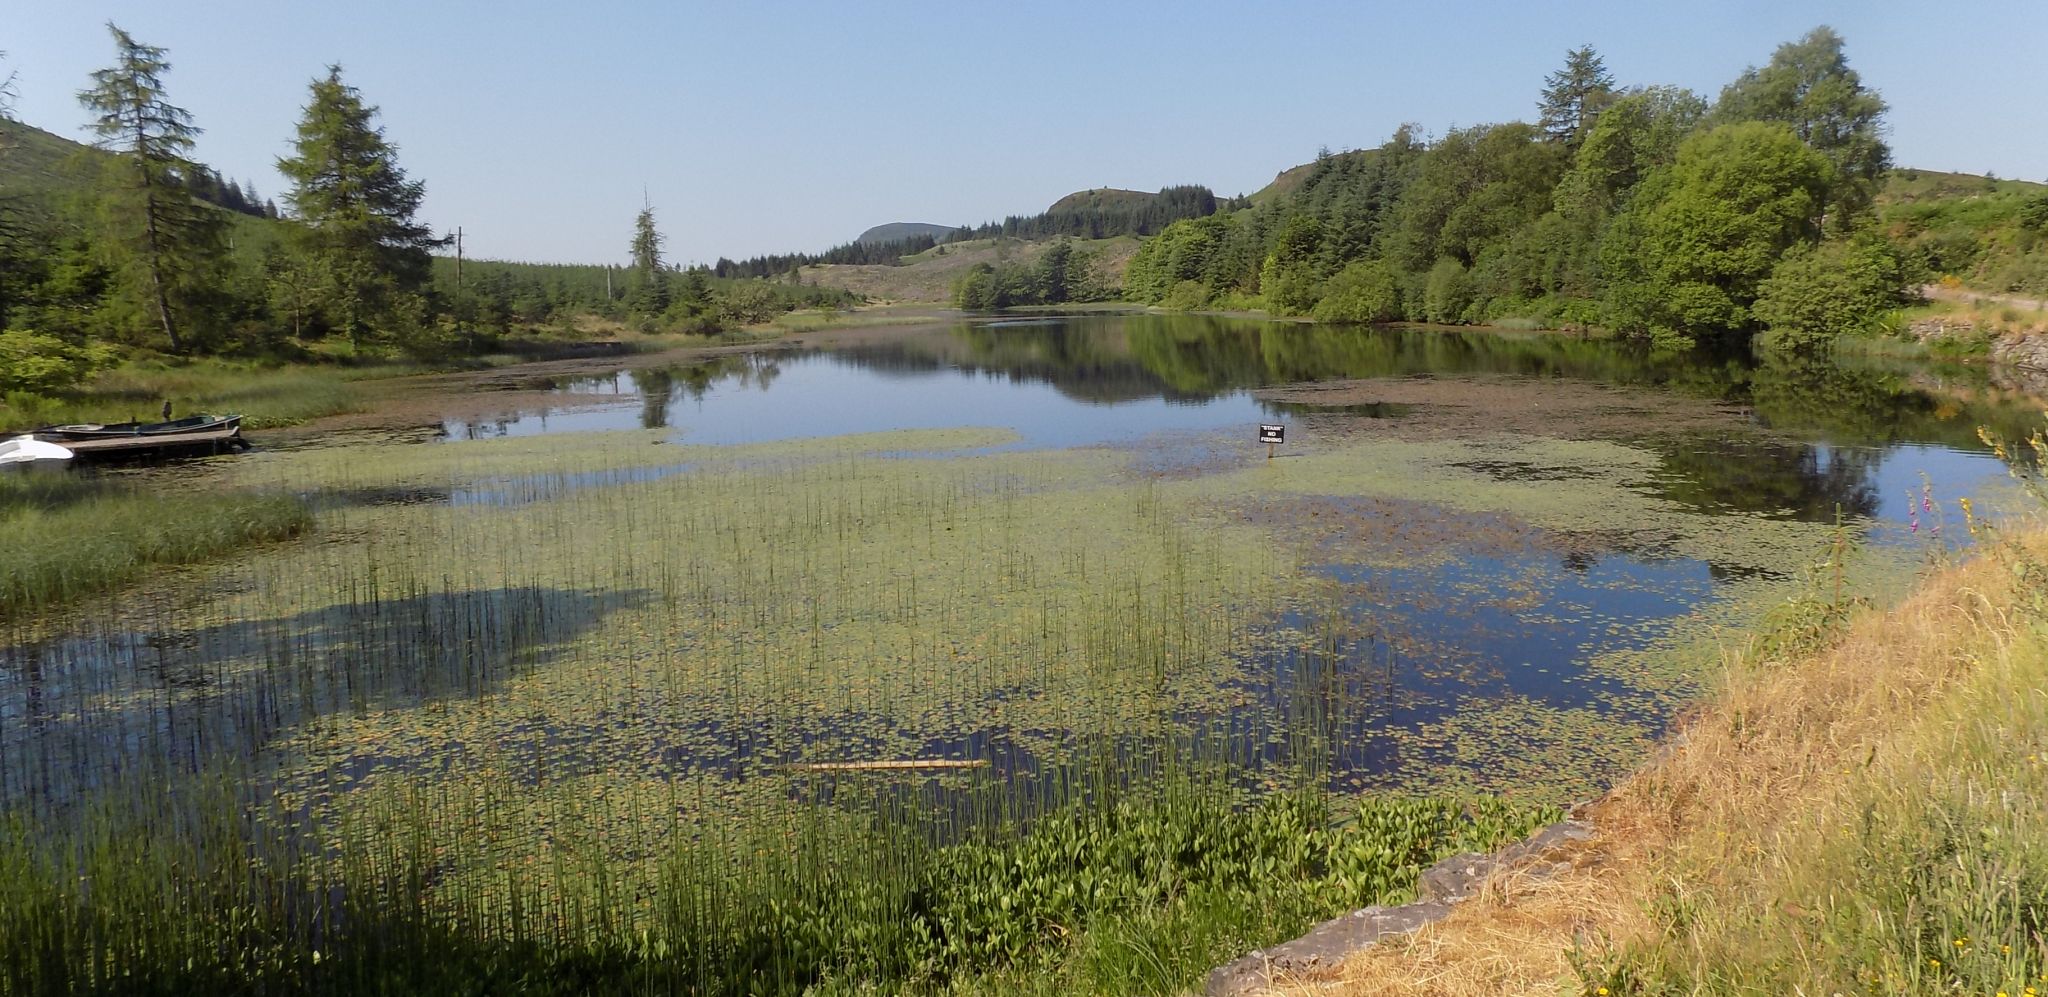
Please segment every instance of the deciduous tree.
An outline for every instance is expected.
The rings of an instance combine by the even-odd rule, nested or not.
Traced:
[[[1800,139],[1827,157],[1836,173],[1827,197],[1833,227],[1847,227],[1866,217],[1890,163],[1890,151],[1883,138],[1886,104],[1876,91],[1864,87],[1858,73],[1848,65],[1842,36],[1823,25],[1799,40],[1781,45],[1765,67],[1750,69],[1723,90],[1716,114],[1723,121],[1759,120],[1786,123]]]
[[[1779,123],[1747,122],[1720,126],[1684,141],[1671,170],[1644,182],[1650,189],[1617,220],[1602,251],[1610,279],[1609,298],[1613,319],[1623,330],[1673,342],[1690,341],[1708,333],[1749,329],[1758,288],[1786,249],[1819,239],[1820,212],[1833,170],[1826,159]]]

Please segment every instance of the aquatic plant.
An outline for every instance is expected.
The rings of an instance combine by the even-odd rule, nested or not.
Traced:
[[[1292,463],[1169,481],[1137,478],[1119,452],[982,453],[1012,435],[971,428],[724,448],[679,446],[639,432],[264,454],[220,471],[223,484],[294,493],[318,510],[318,541],[256,551],[192,585],[94,612],[43,614],[14,623],[0,668],[0,992],[798,990],[862,980],[972,989],[1010,973],[1075,974],[1106,987],[1152,989],[1354,904],[1402,896],[1419,864],[1516,835],[1636,755],[1677,694],[1666,671],[1616,666],[1567,707],[1501,695],[1530,673],[1470,656],[1431,628],[1503,633],[1590,611],[1572,600],[1653,580],[1676,594],[1634,616],[1595,620],[1608,647],[1636,647],[1698,592],[1686,572],[1601,575],[1587,567],[1603,553],[1676,552],[1769,572],[1816,535],[1813,524],[1757,517],[1728,521],[1643,491],[1655,455],[1618,445],[1356,443]],[[1520,804],[1329,795],[1362,772],[1449,787],[1468,766],[1551,776]],[[1258,502],[1367,494],[1396,504],[1323,516],[1264,515]],[[1491,719],[1524,756],[1518,768],[1461,753]],[[1537,485],[1468,465],[1484,458],[1578,472]],[[1641,516],[1631,531],[1603,530],[1587,502]],[[1458,515],[1428,544],[1393,534]],[[956,762],[957,768],[861,768],[902,760]]]
[[[311,524],[312,514],[301,501],[275,492],[229,491],[205,495],[161,495],[107,481],[68,474],[19,473],[0,476],[0,619],[40,611],[130,581],[152,566],[198,562],[249,546],[296,536]]]

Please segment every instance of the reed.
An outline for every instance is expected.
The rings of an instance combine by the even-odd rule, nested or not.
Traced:
[[[1373,632],[1301,563],[1307,554],[1243,512],[1240,478],[1179,485],[1135,478],[1108,451],[980,454],[1001,434],[953,431],[726,449],[656,445],[645,434],[254,456],[226,478],[317,507],[317,541],[254,550],[191,588],[88,613],[14,618],[0,649],[0,993],[843,992],[854,989],[1171,991],[1211,965],[1353,905],[1404,897],[1417,868],[1441,855],[1514,838],[1556,810],[1459,798],[1336,797],[1328,787],[1369,693],[1342,663]],[[1321,458],[1281,470],[1280,491],[1377,478]],[[890,759],[982,763],[945,769],[815,767]],[[1743,528],[1741,552],[1768,540],[1766,524]],[[1423,461],[1408,447],[1374,455]]]
[[[311,523],[311,513],[301,501],[282,494],[232,491],[205,495],[158,495],[110,481],[73,475],[22,472],[0,476],[0,619],[43,611],[133,580],[155,566],[194,563],[254,544],[295,537]]]

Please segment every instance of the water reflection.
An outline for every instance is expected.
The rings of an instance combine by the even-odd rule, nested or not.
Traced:
[[[1877,365],[1812,361],[1758,363],[1735,355],[1659,353],[1582,337],[1432,329],[1339,327],[1194,316],[1097,315],[972,322],[836,349],[735,354],[683,365],[635,368],[560,386],[576,404],[507,419],[446,425],[450,439],[623,428],[670,429],[686,443],[735,444],[829,434],[982,425],[1014,429],[1022,449],[1125,443],[1166,434],[1241,432],[1254,422],[1342,417],[1401,421],[1430,406],[1376,401],[1324,405],[1257,398],[1258,389],[1301,382],[1508,376],[1538,383],[1585,383],[1629,390],[1634,396],[1723,405],[1756,433],[1693,432],[1651,411],[1633,423],[1627,441],[1656,453],[1664,464],[1647,488],[1698,511],[1757,513],[1816,522],[1882,516],[1904,520],[1903,491],[1917,488],[1924,472],[1950,494],[2000,472],[1976,437],[1978,425],[2022,437],[2039,417],[2032,399],[1993,389],[1983,372],[1944,370],[1939,379]],[[1150,470],[1172,471],[1174,458],[1199,463],[1206,451],[1192,441],[1146,458]]]

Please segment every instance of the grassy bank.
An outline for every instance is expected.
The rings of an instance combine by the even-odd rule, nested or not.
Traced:
[[[78,475],[15,471],[0,475],[0,618],[36,612],[131,581],[154,566],[203,561],[250,544],[282,539],[298,534],[312,522],[305,504],[284,495],[241,492],[166,495]]]
[[[1692,719],[1666,755],[1620,786],[1590,812],[1602,835],[1561,878],[1503,883],[1438,926],[1354,958],[1337,980],[1299,988],[1316,993],[1523,993],[1594,994],[1905,993],[2036,994],[2048,987],[2048,675],[2048,532],[2031,527],[1993,540],[1976,560],[1932,574],[1897,608],[1833,613],[1813,602],[1730,658],[1723,691]]]
[[[0,427],[19,432],[45,425],[84,422],[115,422],[157,419],[162,403],[169,401],[178,415],[206,412],[244,414],[246,429],[264,429],[297,424],[323,416],[355,410],[363,404],[360,382],[415,372],[420,368],[397,363],[350,367],[322,364],[267,366],[213,360],[175,364],[131,363],[102,373],[75,390],[57,394],[10,393],[0,400]]]

